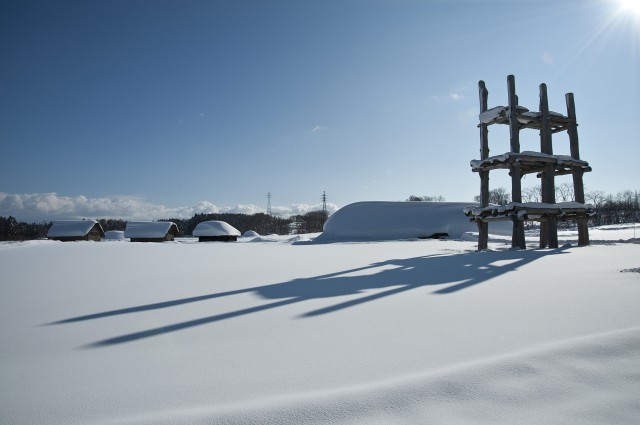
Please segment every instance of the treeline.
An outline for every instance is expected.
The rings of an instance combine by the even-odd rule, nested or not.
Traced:
[[[328,215],[325,211],[312,211],[302,215],[291,216],[287,218],[269,215],[264,213],[259,213],[251,215],[234,213],[206,214],[196,214],[189,219],[170,218],[161,220],[174,222],[177,226],[181,235],[191,235],[196,226],[202,222],[211,220],[224,221],[237,229],[242,233],[252,230],[262,235],[275,234],[283,235],[295,233],[295,234],[321,232]]]
[[[599,191],[591,192],[585,194],[588,202],[594,205],[597,215],[592,221],[594,225],[619,224],[623,223],[640,222],[640,192],[627,190],[614,195],[609,195],[605,196],[603,192]]]
[[[196,214],[192,217],[188,219],[171,218],[160,220],[174,222],[177,226],[181,235],[192,235],[194,228],[201,222],[212,220],[222,221],[226,222],[237,229],[242,233],[252,229],[260,234],[287,234],[289,220],[267,215],[263,213],[259,213],[251,215],[231,213],[223,213],[221,214]]]
[[[7,217],[0,217],[0,241],[29,240],[40,239],[46,237],[47,232],[52,223],[53,222],[30,223],[18,222],[14,217],[11,216]]]
[[[171,221],[176,223],[181,236],[189,236],[200,222],[212,220],[224,221],[243,233],[249,230],[253,230],[262,235],[275,234],[283,235],[321,232],[328,215],[325,211],[312,211],[305,214],[292,216],[287,218],[272,216],[262,213],[252,215],[231,213],[213,214],[197,214],[188,219],[169,218],[160,221]],[[11,216],[6,218],[0,216],[0,241],[19,240],[29,240],[45,238],[52,222],[30,223],[19,222]],[[125,230],[127,221],[119,219],[97,219],[105,231],[114,230]]]

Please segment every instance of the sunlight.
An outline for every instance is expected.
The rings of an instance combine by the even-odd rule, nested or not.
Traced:
[[[613,18],[617,25],[621,25],[622,27],[626,27],[625,31],[629,31],[629,35],[637,37],[640,32],[640,0],[608,0],[613,3],[614,9],[613,14]]]
[[[610,0],[614,2],[617,7],[613,14],[613,22],[618,30],[626,38],[632,43],[634,51],[637,51],[637,46],[640,41],[640,0]]]
[[[640,0],[615,0],[618,5],[621,12],[623,13],[627,13],[631,14],[634,19],[640,19]]]
[[[588,55],[596,57],[606,49],[623,46],[629,49],[631,59],[635,64],[640,58],[640,21],[640,0],[595,0],[590,2],[584,2],[585,9],[591,16],[598,17],[599,23],[591,28],[590,32],[585,34],[585,38],[578,48],[574,50],[563,66],[558,71],[559,75],[567,71],[579,58]]]

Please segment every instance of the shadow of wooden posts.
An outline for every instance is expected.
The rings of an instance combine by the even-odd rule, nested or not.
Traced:
[[[415,289],[434,286],[433,295],[445,295],[464,290],[515,270],[545,256],[563,254],[565,247],[551,250],[516,250],[471,252],[425,256],[403,259],[394,259],[365,266],[307,278],[296,279],[284,282],[136,306],[74,317],[50,323],[47,325],[63,325],[116,316],[146,312],[242,294],[252,293],[271,302],[229,312],[217,314],[197,319],[122,335],[90,343],[85,348],[105,347],[134,341],[243,316],[310,300],[330,299],[352,295],[354,298],[305,313],[298,318],[307,318],[326,314]]]

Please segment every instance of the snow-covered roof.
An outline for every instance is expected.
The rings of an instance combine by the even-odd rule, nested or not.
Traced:
[[[446,233],[450,238],[460,238],[466,232],[477,232],[477,225],[469,220],[464,213],[464,209],[470,203],[452,202],[394,202],[370,201],[353,203],[342,208],[330,216],[325,223],[323,232],[315,241],[348,240],[386,240],[428,237],[438,234]],[[495,234],[511,234],[511,227],[504,223],[492,223],[489,230]]]
[[[479,119],[481,123],[486,124],[493,122],[502,118],[508,118],[509,114],[509,108],[504,106],[497,106],[479,114]],[[519,105],[515,107],[517,113],[526,113],[530,111],[525,107]]]
[[[260,236],[260,234],[253,230],[248,230],[242,234],[242,237],[247,238],[252,237],[256,237]]]
[[[491,205],[486,207],[472,206],[468,206],[464,209],[464,213],[475,220],[487,221],[496,220],[510,220],[512,216],[520,220],[534,220],[549,216],[566,219],[567,218],[588,217],[594,215],[595,212],[591,204],[585,204],[572,201],[571,202],[551,203],[529,202],[531,203],[520,203],[512,202],[505,205]]]
[[[509,118],[509,108],[504,106],[497,106],[479,114],[479,119],[481,124],[507,123]],[[519,105],[516,108],[516,116],[519,123],[527,126],[533,123],[539,124],[541,122],[542,114],[541,112],[530,111],[526,108]],[[570,119],[559,112],[549,111],[549,118],[552,125],[559,125],[566,124]]]
[[[580,168],[585,172],[592,171],[588,162],[565,155],[555,155],[532,151],[524,151],[522,152],[508,152],[504,154],[489,157],[483,160],[471,160],[470,164],[474,172],[491,169],[509,168],[512,163],[520,163],[522,173],[540,171],[540,166],[548,163],[553,165],[557,171],[571,171],[574,166]]]
[[[235,228],[227,223],[223,221],[212,220],[199,223],[196,227],[193,232],[193,236],[201,237],[212,236],[239,236],[241,235],[240,231]]]
[[[81,237],[87,235],[95,225],[98,225],[101,232],[102,232],[102,227],[96,220],[62,220],[54,222],[48,231],[47,237]]]
[[[177,226],[172,222],[128,222],[124,234],[124,238],[164,238],[170,230],[172,226]]]
[[[124,240],[124,231],[118,230],[111,230],[105,232],[105,239],[112,240]]]

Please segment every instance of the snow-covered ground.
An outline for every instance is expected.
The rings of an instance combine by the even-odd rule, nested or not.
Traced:
[[[511,250],[506,236],[491,236],[490,251],[476,252],[472,235],[454,240],[402,240],[362,243],[312,243],[317,235],[241,238],[239,243],[197,243],[192,238],[157,244],[118,242],[72,242],[38,241],[0,244],[0,424],[600,424],[638,424],[640,408],[640,224],[591,229],[592,246],[576,248],[576,230],[560,231],[561,248],[539,250],[534,232],[528,234],[529,250]]]

